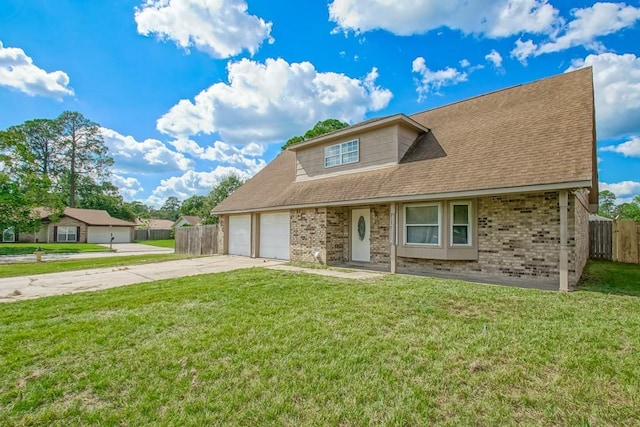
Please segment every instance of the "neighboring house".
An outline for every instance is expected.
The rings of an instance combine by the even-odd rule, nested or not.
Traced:
[[[170,220],[160,219],[148,219],[136,218],[136,229],[151,230],[172,230],[174,222]]]
[[[112,236],[114,243],[131,243],[135,223],[122,220],[111,217],[107,211],[101,210],[70,208],[65,208],[63,214],[54,222],[46,210],[39,210],[42,224],[41,228],[38,232],[19,233],[17,240],[21,242],[45,243],[56,242],[108,243],[110,243]]]
[[[342,265],[361,265],[399,273],[422,274],[566,290],[576,286],[588,257],[589,212],[597,211],[597,173],[592,69],[587,68],[527,84],[505,89],[408,116],[399,114],[367,121],[289,147],[211,212],[220,216],[220,253]]]
[[[173,223],[173,227],[176,228],[184,226],[194,226],[201,225],[201,218],[196,216],[190,216],[184,215],[179,217],[175,223]]]

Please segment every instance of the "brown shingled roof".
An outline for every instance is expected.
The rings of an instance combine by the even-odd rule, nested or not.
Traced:
[[[193,226],[199,225],[201,221],[201,218],[197,216],[193,216],[183,215],[182,218],[189,224]]]
[[[137,224],[134,223],[111,217],[107,211],[103,210],[72,208],[68,207],[64,209],[63,215],[76,219],[89,225],[100,226],[134,226]],[[47,218],[51,213],[47,208],[36,208],[36,212],[39,214],[41,219]]]
[[[102,226],[135,226],[135,223],[111,217],[107,211],[102,210],[71,208],[65,208],[64,215],[68,216],[83,222],[89,225]]]
[[[289,150],[282,153],[254,177],[216,207],[213,213],[228,213],[300,206],[341,204],[361,201],[386,200],[460,194],[482,191],[499,193],[508,189],[542,186],[555,186],[559,188],[592,188],[597,192],[597,176],[595,161],[595,144],[592,69],[586,68],[580,70],[476,97],[412,115],[411,119],[432,130],[419,136],[400,163],[393,167],[326,178],[295,182],[296,166],[295,153]]]

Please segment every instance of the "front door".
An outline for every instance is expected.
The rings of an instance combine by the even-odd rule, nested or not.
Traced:
[[[352,261],[370,262],[370,208],[360,208],[358,209],[353,209],[351,213],[352,220],[351,237],[351,257]]]

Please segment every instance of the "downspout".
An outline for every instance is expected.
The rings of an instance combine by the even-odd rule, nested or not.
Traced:
[[[569,291],[568,268],[568,194],[567,190],[561,190],[559,194],[560,224],[560,242],[559,265],[559,291]]]
[[[397,242],[396,238],[397,234],[396,225],[397,225],[396,216],[396,203],[390,203],[390,223],[389,230],[390,252],[390,273],[396,273],[397,267],[396,263],[397,247]]]

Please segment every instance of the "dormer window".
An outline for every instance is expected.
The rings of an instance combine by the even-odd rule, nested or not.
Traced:
[[[326,168],[359,162],[359,140],[355,139],[350,141],[325,147],[324,150],[324,164]]]

